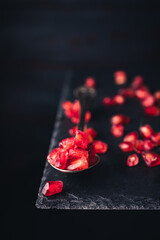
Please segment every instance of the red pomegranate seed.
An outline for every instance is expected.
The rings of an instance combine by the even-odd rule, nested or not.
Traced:
[[[152,95],[148,95],[147,97],[143,99],[142,103],[141,103],[143,107],[149,107],[154,105],[155,100],[153,96]]]
[[[117,137],[122,137],[124,133],[124,128],[122,124],[118,124],[116,125],[112,125],[111,130],[111,134],[116,137],[119,138]]]
[[[46,196],[50,196],[61,192],[63,188],[63,182],[61,181],[47,181],[42,190],[42,194]]]
[[[160,102],[160,90],[159,90],[154,93],[154,97],[157,102]]]
[[[97,136],[97,132],[92,128],[88,128],[86,132],[86,133],[90,135],[94,138]]]
[[[152,107],[146,107],[145,109],[145,113],[150,116],[159,116],[160,114],[160,109],[159,108],[155,106],[150,106]]]
[[[69,129],[69,131],[68,131],[71,136],[74,136],[76,134],[77,126],[72,127],[74,128]]]
[[[123,142],[118,145],[123,152],[128,152],[133,151],[133,144],[129,142]]]
[[[62,108],[65,110],[71,110],[72,108],[72,103],[70,101],[66,101],[62,103]]]
[[[115,83],[118,85],[120,85],[126,83],[127,79],[127,76],[125,72],[123,71],[116,71],[114,74]]]
[[[142,155],[143,158],[148,167],[152,167],[155,166],[160,165],[160,155],[157,154],[149,151],[145,151],[147,152],[143,152]]]
[[[142,87],[136,90],[135,93],[136,97],[139,99],[144,99],[150,94],[148,88],[146,86],[142,86]]]
[[[134,143],[138,138],[138,133],[135,131],[129,133],[124,137],[123,141],[125,142],[129,142]]]
[[[59,147],[67,150],[68,149],[73,148],[75,144],[75,138],[73,137],[69,138],[67,138],[63,140],[59,143]]]
[[[128,124],[130,122],[130,118],[127,116],[121,114],[117,114],[117,115],[112,116],[111,120],[110,120],[112,125],[124,124]]]
[[[136,166],[139,162],[139,156],[138,158],[137,154],[131,154],[133,155],[129,155],[127,159],[127,166],[132,167],[132,166]]]
[[[88,111],[87,110],[85,117],[85,121],[86,123],[90,121],[91,117],[91,113]]]
[[[130,98],[135,96],[135,93],[133,89],[131,88],[123,88],[119,90],[119,94],[123,96],[123,97]]]
[[[143,84],[143,77],[141,76],[135,76],[131,84],[131,87],[134,89],[136,89],[140,88]]]
[[[69,152],[69,159],[75,159],[83,157],[87,159],[88,157],[88,151],[83,149],[69,149],[68,154]]]
[[[141,154],[144,150],[144,141],[143,140],[139,140],[139,139],[135,141],[134,145],[134,149],[136,152]]]
[[[95,85],[95,79],[93,77],[89,77],[87,78],[86,78],[85,82],[85,86],[92,88],[95,88],[96,83]]]
[[[81,148],[86,149],[88,145],[88,135],[85,133],[79,130],[76,131],[75,140],[75,144],[77,148]]]
[[[102,101],[104,106],[111,106],[115,105],[115,103],[113,99],[109,97],[104,97]]]
[[[72,171],[76,171],[83,170],[87,168],[88,168],[88,160],[84,157],[80,157],[82,158],[74,159],[69,159],[67,162],[66,169]]]
[[[105,153],[108,149],[108,144],[105,143],[99,140],[95,140],[92,144],[93,148],[96,154],[97,153]]]
[[[155,147],[155,143],[150,140],[151,139],[147,139],[145,140],[144,141],[144,151],[149,151],[153,149]]]
[[[48,156],[47,159],[50,164],[53,165],[58,168],[63,169],[67,166],[66,165],[68,158],[68,151],[65,151],[67,150],[60,148],[56,148],[58,149],[54,149]]]
[[[139,128],[139,130],[143,137],[143,138],[147,139],[145,138],[150,138],[154,133],[154,132],[150,125],[146,124],[142,126]]]
[[[151,139],[156,145],[160,145],[160,132],[156,132],[158,133],[154,133],[151,137]]]
[[[117,104],[121,105],[124,104],[125,100],[125,98],[121,95],[115,95],[113,99],[113,101]]]

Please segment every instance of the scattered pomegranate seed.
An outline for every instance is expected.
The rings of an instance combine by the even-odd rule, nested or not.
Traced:
[[[102,101],[104,106],[111,106],[115,105],[115,103],[113,99],[109,97],[104,97]]]
[[[135,141],[134,145],[134,149],[137,153],[141,154],[144,150],[144,141],[143,140],[139,140],[139,139]]]
[[[91,113],[88,111],[87,110],[85,117],[85,122],[88,123],[90,121],[91,117]]]
[[[129,142],[134,143],[138,138],[138,133],[135,131],[129,133],[124,137],[123,141],[125,142]]]
[[[61,192],[63,188],[63,182],[61,181],[47,181],[42,190],[42,194],[46,196],[50,196]]]
[[[116,71],[114,74],[115,83],[118,85],[120,85],[126,83],[127,79],[127,76],[125,72],[123,71]]]
[[[151,139],[147,139],[145,140],[144,141],[144,151],[149,151],[153,149],[155,147],[155,143],[150,140]]]
[[[146,86],[142,86],[142,87],[136,90],[135,93],[136,97],[139,99],[144,99],[150,94],[148,88]]]
[[[73,147],[75,143],[75,138],[73,137],[69,138],[67,138],[63,140],[59,143],[59,147],[62,148],[67,149],[65,150],[72,148],[73,148]]]
[[[150,138],[154,133],[154,132],[150,125],[147,124],[142,126],[139,128],[140,133],[142,134],[143,138]]]
[[[127,166],[132,167],[132,166],[136,166],[139,162],[139,156],[138,158],[137,154],[131,154],[133,155],[129,155],[127,159]]]
[[[68,151],[64,149],[60,148],[57,148],[53,150],[47,157],[48,162],[52,165],[53,165],[58,168],[63,169],[67,166],[66,165],[68,158]]]
[[[158,133],[154,133],[151,137],[151,139],[156,145],[160,145],[160,132],[156,132]]]
[[[113,99],[113,102],[114,100],[115,104],[119,104],[120,105],[124,104],[125,100],[125,98],[121,95],[115,95]]]
[[[105,153],[108,149],[108,144],[105,143],[99,140],[95,140],[92,144],[93,148],[96,154],[97,153]]]
[[[130,142],[123,142],[118,145],[123,152],[128,152],[133,151],[133,144]]]
[[[146,107],[145,109],[145,113],[150,116],[159,116],[160,114],[160,109],[159,108],[155,106],[150,106],[152,107]]]
[[[83,170],[87,168],[88,168],[88,160],[84,157],[80,157],[82,158],[74,159],[69,159],[67,162],[67,164],[66,169],[72,171],[76,171]]]
[[[148,95],[147,97],[143,99],[142,103],[141,103],[143,107],[149,107],[154,105],[155,100],[153,96],[152,95]]]
[[[95,79],[93,77],[90,77],[86,78],[85,82],[85,86],[92,88],[95,88],[96,82],[95,84]]]
[[[142,155],[143,158],[148,167],[152,167],[155,166],[160,165],[160,155],[157,154],[149,151],[145,151],[147,152],[143,152]]]
[[[136,89],[140,88],[143,84],[143,77],[141,76],[135,76],[131,84],[131,87],[134,89]]]
[[[131,88],[123,88],[119,90],[119,94],[123,96],[123,97],[130,98],[134,97],[135,95],[135,93],[133,89]]]
[[[76,131],[75,140],[75,144],[77,148],[81,148],[86,149],[88,145],[88,135],[85,133],[79,130]]]
[[[124,128],[122,124],[118,124],[116,125],[112,125],[111,130],[111,134],[116,137],[119,138],[117,137],[122,137],[124,133]]]
[[[130,118],[127,116],[121,114],[117,114],[117,115],[112,116],[111,120],[110,120],[112,125],[124,124],[128,124],[130,122]]]

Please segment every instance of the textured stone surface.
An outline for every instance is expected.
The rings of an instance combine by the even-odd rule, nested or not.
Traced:
[[[159,199],[160,195],[160,167],[148,168],[142,159],[140,159],[140,164],[133,168],[127,167],[126,162],[128,154],[126,153],[122,153],[118,147],[118,143],[120,143],[122,139],[115,139],[110,133],[110,124],[109,120],[112,115],[116,113],[122,113],[131,117],[131,123],[125,126],[125,134],[129,132],[129,131],[138,130],[139,125],[147,122],[153,126],[155,131],[157,131],[159,127],[159,118],[150,118],[145,116],[141,107],[135,99],[127,100],[125,107],[116,107],[105,110],[101,105],[101,99],[104,94],[108,95],[115,94],[115,86],[112,80],[112,76],[105,73],[99,73],[95,76],[98,78],[98,95],[92,110],[93,115],[91,121],[87,126],[94,127],[98,132],[98,137],[96,138],[108,143],[108,152],[101,158],[101,162],[94,168],[82,173],[72,174],[62,173],[52,168],[48,162],[46,162],[42,178],[36,203],[36,208],[48,209],[52,208],[53,209],[160,209],[160,203]],[[57,115],[57,120],[54,129],[49,148],[49,152],[58,146],[59,141],[68,136],[68,129],[74,126],[70,121],[71,120],[66,119],[60,106],[63,100],[73,100],[73,89],[84,81],[85,74],[74,74],[70,72],[66,77],[66,80],[62,91],[62,95]],[[56,180],[62,180],[64,185],[63,191],[59,194],[49,197],[43,196],[41,192],[43,187],[47,181],[53,181]],[[107,78],[108,82],[104,85]]]

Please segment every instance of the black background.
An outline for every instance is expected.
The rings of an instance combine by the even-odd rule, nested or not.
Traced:
[[[62,0],[56,1],[28,1],[6,1],[1,6],[1,33],[0,44],[1,48],[0,61],[1,70],[0,75],[2,85],[1,89],[2,105],[1,127],[2,141],[0,184],[1,184],[1,205],[2,233],[5,239],[38,239],[46,237],[54,238],[56,233],[63,237],[73,234],[83,237],[88,232],[97,238],[101,236],[109,237],[122,235],[131,238],[138,235],[156,237],[160,233],[159,222],[159,211],[58,211],[40,210],[35,208],[35,203],[48,149],[64,77],[67,70],[86,72],[86,75],[95,75],[97,71],[106,71],[113,72],[118,69],[123,69],[134,74],[142,74],[153,89],[159,85],[159,75],[160,9],[157,1],[129,1],[125,0],[119,1]]]

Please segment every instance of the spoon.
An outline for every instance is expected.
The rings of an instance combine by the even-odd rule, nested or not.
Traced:
[[[79,100],[81,108],[80,115],[80,120],[78,126],[78,130],[84,131],[85,121],[85,117],[86,111],[90,108],[94,98],[96,95],[96,90],[93,88],[89,88],[85,86],[80,86],[74,90],[74,94],[76,98],[77,99]],[[90,166],[87,168],[83,170],[71,171],[73,170],[62,169],[58,168],[51,164],[51,166],[60,171],[66,173],[76,173],[80,172],[85,171],[95,166],[100,162],[100,158],[99,155],[96,154],[96,161],[94,165]]]

